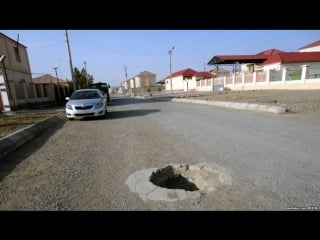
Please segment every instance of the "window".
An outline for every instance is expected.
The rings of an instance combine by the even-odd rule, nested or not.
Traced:
[[[248,67],[248,71],[253,72],[254,72],[254,64],[248,64],[247,67]]]
[[[16,58],[17,61],[20,62],[21,62],[20,52],[19,51],[18,47],[14,47],[14,51]]]

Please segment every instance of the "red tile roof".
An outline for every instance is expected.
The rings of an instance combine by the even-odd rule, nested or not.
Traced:
[[[278,53],[277,55],[273,55],[269,56],[267,60],[262,63],[261,65],[264,65],[276,63],[295,62],[308,62],[319,61],[320,63],[320,52],[289,52],[291,53],[285,52],[281,52],[283,53]]]
[[[180,76],[189,77],[197,76],[198,77],[210,78],[212,77],[212,73],[204,71],[200,72],[198,72],[190,68],[186,68],[188,69],[185,69],[172,73],[171,77],[173,78],[176,77]],[[169,79],[170,77],[170,75],[168,75],[168,76],[161,80],[156,83],[164,83],[166,79]]]
[[[274,55],[280,52],[285,52],[277,49],[268,49],[270,50],[265,50],[257,54],[258,55],[269,55],[267,56],[271,55]]]
[[[319,40],[315,42],[314,42],[300,48],[299,49],[299,50],[313,47],[320,46],[320,40]]]
[[[171,75],[172,79],[173,77],[184,76],[193,76],[198,72],[190,68],[186,68],[188,69],[183,69],[183,70],[172,73]],[[170,78],[170,76],[169,74],[167,77],[164,78],[166,79]]]

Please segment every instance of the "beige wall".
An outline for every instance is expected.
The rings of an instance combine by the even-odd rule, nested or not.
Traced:
[[[195,91],[196,89],[196,79],[197,78],[193,77],[190,79],[183,79],[183,76],[172,77],[172,90],[173,92],[190,91]],[[168,79],[165,79],[165,87],[166,91],[171,91],[170,78],[166,78]],[[187,82],[188,84],[188,90],[187,87]]]
[[[148,87],[155,86],[155,80],[156,76],[154,75],[141,75],[140,78],[142,87]]]
[[[320,77],[311,76],[314,78],[310,78],[310,76],[308,73],[308,66],[311,66],[306,64],[307,65],[301,65],[301,79],[291,80],[287,78],[287,69],[283,68],[281,72],[280,71],[281,77],[278,81],[271,81],[270,75],[270,71],[268,71],[263,75],[263,79],[259,79],[258,82],[257,76],[258,72],[255,72],[250,80],[251,81],[246,81],[246,74],[242,73],[240,77],[240,81],[236,82],[234,77],[232,77],[232,82],[227,82],[224,78],[224,87],[227,87],[233,90],[241,90],[264,89],[320,89]],[[287,66],[292,68],[300,66],[302,63],[297,64],[287,65]],[[316,64],[312,66],[320,66]],[[318,73],[320,74],[320,70]],[[319,74],[314,74],[317,75]]]
[[[143,87],[144,88],[148,87],[155,86],[155,80],[156,76],[154,75],[138,75],[134,77],[133,77],[126,82],[130,82],[129,83],[127,86],[128,88],[126,89],[135,88],[139,88]]]
[[[6,59],[4,61],[6,69],[7,79],[8,82],[12,82],[14,87],[12,90],[16,91],[18,93],[16,95],[18,99],[25,97],[22,90],[21,91],[21,86],[20,82],[25,80],[28,95],[33,98],[33,93],[30,87],[30,83],[32,82],[32,78],[30,66],[26,47],[20,44],[18,44],[14,41],[0,34],[0,53],[6,55]],[[20,61],[17,60],[14,48],[15,49],[18,46],[19,51]],[[2,64],[0,64],[0,68],[2,69]]]
[[[320,82],[318,83],[313,83],[303,84],[303,83],[287,84],[283,85],[279,84],[265,85],[261,85],[249,86],[251,85],[240,86],[234,85],[236,86],[226,86],[229,87],[233,90],[252,90],[271,89],[278,89],[297,90],[301,90],[306,89],[304,90],[311,89],[320,89]]]
[[[27,47],[23,45],[18,43],[14,40],[0,33],[0,55],[4,54],[6,57],[4,61],[6,71],[0,71],[4,73],[3,76],[6,77],[6,82],[8,86],[2,86],[1,93],[2,101],[5,96],[7,102],[10,104],[3,110],[7,111],[21,109],[27,106],[29,107],[35,105],[41,105],[41,104],[54,101],[55,97],[52,101],[48,96],[43,96],[42,91],[43,93],[42,87],[35,86],[32,81],[32,75],[27,51]],[[3,66],[4,65],[0,64],[0,70],[3,70]],[[48,95],[50,95],[49,89],[47,89]],[[18,51],[14,50],[18,48]],[[8,91],[10,88],[10,94]]]

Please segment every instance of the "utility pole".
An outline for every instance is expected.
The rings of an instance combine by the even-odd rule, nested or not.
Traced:
[[[59,83],[57,71],[58,68],[56,67],[53,68],[55,71],[57,83],[58,99],[59,97],[58,102],[59,104],[61,100],[59,85]]]
[[[173,46],[168,52],[169,56],[169,61],[170,75],[170,86],[171,94],[173,92],[172,89],[172,73],[171,62],[171,58],[172,52],[174,48]]]
[[[124,68],[125,72],[125,81],[127,81],[127,66],[125,64]]]
[[[67,46],[68,51],[69,61],[71,73],[72,80],[73,82],[73,87],[75,91],[76,89],[76,85],[75,81],[73,68],[72,63],[71,53],[69,43],[68,35],[67,30],[65,30],[65,34]]]
[[[86,61],[84,61],[85,68],[86,76],[86,87],[89,88],[89,82],[87,70],[86,65]]]

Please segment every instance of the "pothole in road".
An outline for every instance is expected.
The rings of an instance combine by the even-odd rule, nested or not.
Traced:
[[[199,191],[208,192],[209,188],[220,183],[219,177],[219,173],[207,168],[201,167],[203,168],[186,165],[180,165],[175,167],[171,165],[168,165],[152,173],[149,180],[154,184],[163,188],[172,189],[182,189],[186,191],[196,191],[201,190]]]
[[[143,200],[152,200],[173,201],[198,198],[202,194],[208,193],[215,190],[218,187],[222,185],[231,185],[231,178],[229,172],[225,169],[214,164],[205,163],[201,163],[196,165],[180,165],[170,164],[161,168],[144,169],[136,172],[128,177],[126,183],[132,192],[138,193]]]

